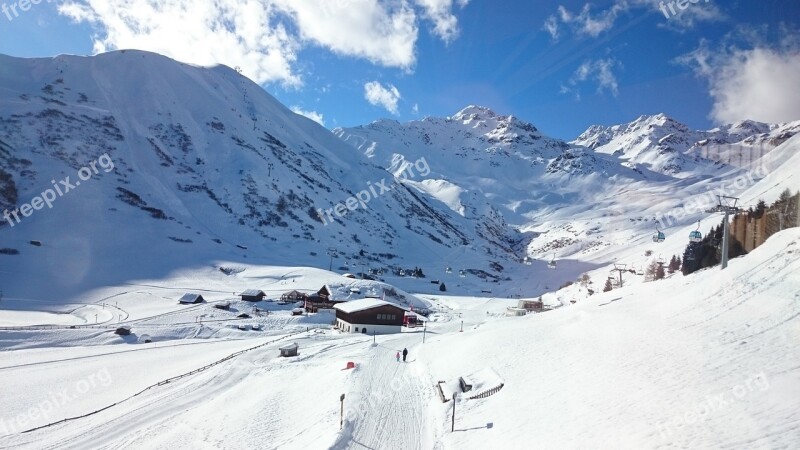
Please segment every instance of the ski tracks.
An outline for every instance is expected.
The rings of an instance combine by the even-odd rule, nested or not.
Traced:
[[[391,350],[381,346],[371,348],[372,354],[366,363],[361,366],[354,380],[359,397],[353,400],[354,406],[348,409],[348,418],[352,423],[351,439],[343,447],[350,449],[420,449],[427,442],[431,432],[428,417],[429,405],[434,393],[416,368],[413,356],[405,363],[396,361],[393,354],[398,350]],[[402,339],[392,344],[399,347],[406,339]]]

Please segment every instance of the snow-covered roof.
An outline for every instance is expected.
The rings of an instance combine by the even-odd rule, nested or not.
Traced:
[[[283,346],[279,348],[279,350],[284,351],[290,351],[299,348],[299,345],[296,343],[292,343]]]
[[[240,294],[243,296],[253,296],[253,297],[261,295],[266,295],[262,290],[254,289],[249,289],[244,291]]]
[[[186,293],[179,300],[179,302],[184,303],[194,303],[199,301],[202,297],[200,294]]]
[[[382,306],[392,306],[400,309],[404,309],[394,304],[379,299],[367,298],[369,299],[364,299],[348,301],[347,302],[334,305],[334,308],[348,314],[362,311]]]

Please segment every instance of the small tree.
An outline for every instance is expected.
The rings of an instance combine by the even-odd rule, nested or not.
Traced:
[[[612,284],[611,279],[607,279],[607,280],[604,287],[603,292],[608,292],[612,290],[613,289],[613,285]]]
[[[665,272],[664,265],[662,264],[657,264],[654,280],[660,280],[665,278]]]
[[[439,286],[439,290],[442,292],[446,292],[446,290],[447,290],[445,285],[442,281]]]
[[[659,266],[657,262],[656,261],[652,261],[648,266],[645,273],[645,281],[654,281],[656,278],[656,274]]]

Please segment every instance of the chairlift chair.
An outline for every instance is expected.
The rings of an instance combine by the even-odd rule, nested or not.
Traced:
[[[527,265],[532,265],[532,261],[531,260],[527,255],[524,259],[524,264]]]
[[[556,269],[557,267],[557,263],[555,258],[555,254],[554,254],[552,259],[548,263],[548,268],[551,269]]]
[[[657,232],[654,234],[653,238],[653,242],[660,243],[665,241],[666,237],[664,233],[659,230],[658,225],[656,225]]]
[[[460,270],[459,272],[459,276],[463,278],[467,277],[466,276],[466,274],[465,270]]]
[[[453,273],[452,272],[452,268],[448,266],[447,268],[446,266],[445,272],[449,274]]]

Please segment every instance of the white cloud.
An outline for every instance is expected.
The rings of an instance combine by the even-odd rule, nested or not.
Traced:
[[[594,13],[591,3],[586,3],[579,12],[573,13],[563,6],[558,6],[558,13],[547,18],[542,28],[549,33],[555,41],[560,37],[560,25],[565,25],[577,34],[595,37],[612,29],[621,15],[633,11],[644,10],[661,15],[665,22],[659,26],[680,31],[693,27],[701,22],[721,20],[723,15],[717,5],[712,2],[688,3],[688,7],[684,11],[676,7],[669,8],[670,1],[656,0],[616,0],[609,8]],[[676,9],[676,14],[672,14],[672,9]]]
[[[433,33],[438,36],[447,43],[453,41],[459,34],[458,20],[452,12],[455,2],[461,8],[466,7],[470,0],[416,0],[416,3],[423,9],[425,18],[433,22],[434,26]]]
[[[800,71],[800,48],[796,47],[790,48],[776,49],[760,46],[747,50],[729,49],[713,52],[704,42],[699,49],[678,59],[682,63],[693,67],[697,75],[708,80],[713,104],[711,117],[719,123],[730,123],[746,119],[774,123],[800,120]]]
[[[393,84],[387,84],[385,87],[376,81],[366,83],[364,86],[365,98],[370,104],[377,106],[381,106],[394,115],[399,115],[398,105],[401,95],[398,89]]]
[[[614,4],[611,8],[596,14],[592,14],[592,5],[587,2],[578,14],[574,14],[569,11],[563,6],[559,6],[558,11],[558,18],[563,24],[570,25],[577,33],[595,37],[612,28],[619,14],[629,9],[629,5],[626,0]],[[552,16],[549,20],[557,18]]]
[[[412,114],[417,115],[419,114],[419,106],[418,104],[414,104],[412,108]]]
[[[232,67],[239,66],[248,77],[260,82],[276,81],[295,86],[302,82],[293,67],[300,44],[276,18],[275,9],[257,0],[226,0],[208,1],[166,0],[157,2],[120,0],[65,1],[58,9],[61,13],[79,22],[90,22],[103,29],[103,35],[94,39],[94,52],[99,53],[116,49],[132,48],[156,52],[187,62],[208,66],[222,63]]]
[[[559,23],[557,16],[551,16],[544,22],[543,29],[548,32],[553,40],[558,40],[559,36],[560,38]]]
[[[294,106],[290,109],[295,113],[304,116],[314,121],[323,126],[325,126],[323,114],[319,113],[315,111],[307,111],[303,109],[298,106]]]
[[[342,55],[360,57],[387,67],[412,68],[416,61],[415,46],[418,35],[416,11],[403,0],[390,8],[377,0],[348,0],[337,2],[329,0],[270,0],[292,17],[300,31],[300,35],[304,41],[309,41]]]
[[[615,59],[611,58],[583,62],[575,72],[568,82],[568,84],[561,87],[560,93],[564,94],[569,93],[574,93],[577,99],[580,99],[580,93],[578,86],[588,81],[595,81],[597,84],[597,92],[600,93],[607,91],[616,97],[618,94],[618,82],[613,70],[620,65]]]
[[[412,70],[416,62],[419,15],[431,21],[434,33],[448,43],[458,35],[458,22],[452,11],[458,6],[465,7],[469,0],[412,0],[162,0],[65,0],[59,7],[60,13],[78,22],[92,23],[98,31],[93,43],[95,52],[129,48],[156,52],[186,62],[207,66],[219,64],[242,68],[244,74],[260,83],[277,82],[290,86],[301,86],[303,81],[298,68],[300,50],[311,45],[318,46],[340,55],[365,59],[380,66]]]

